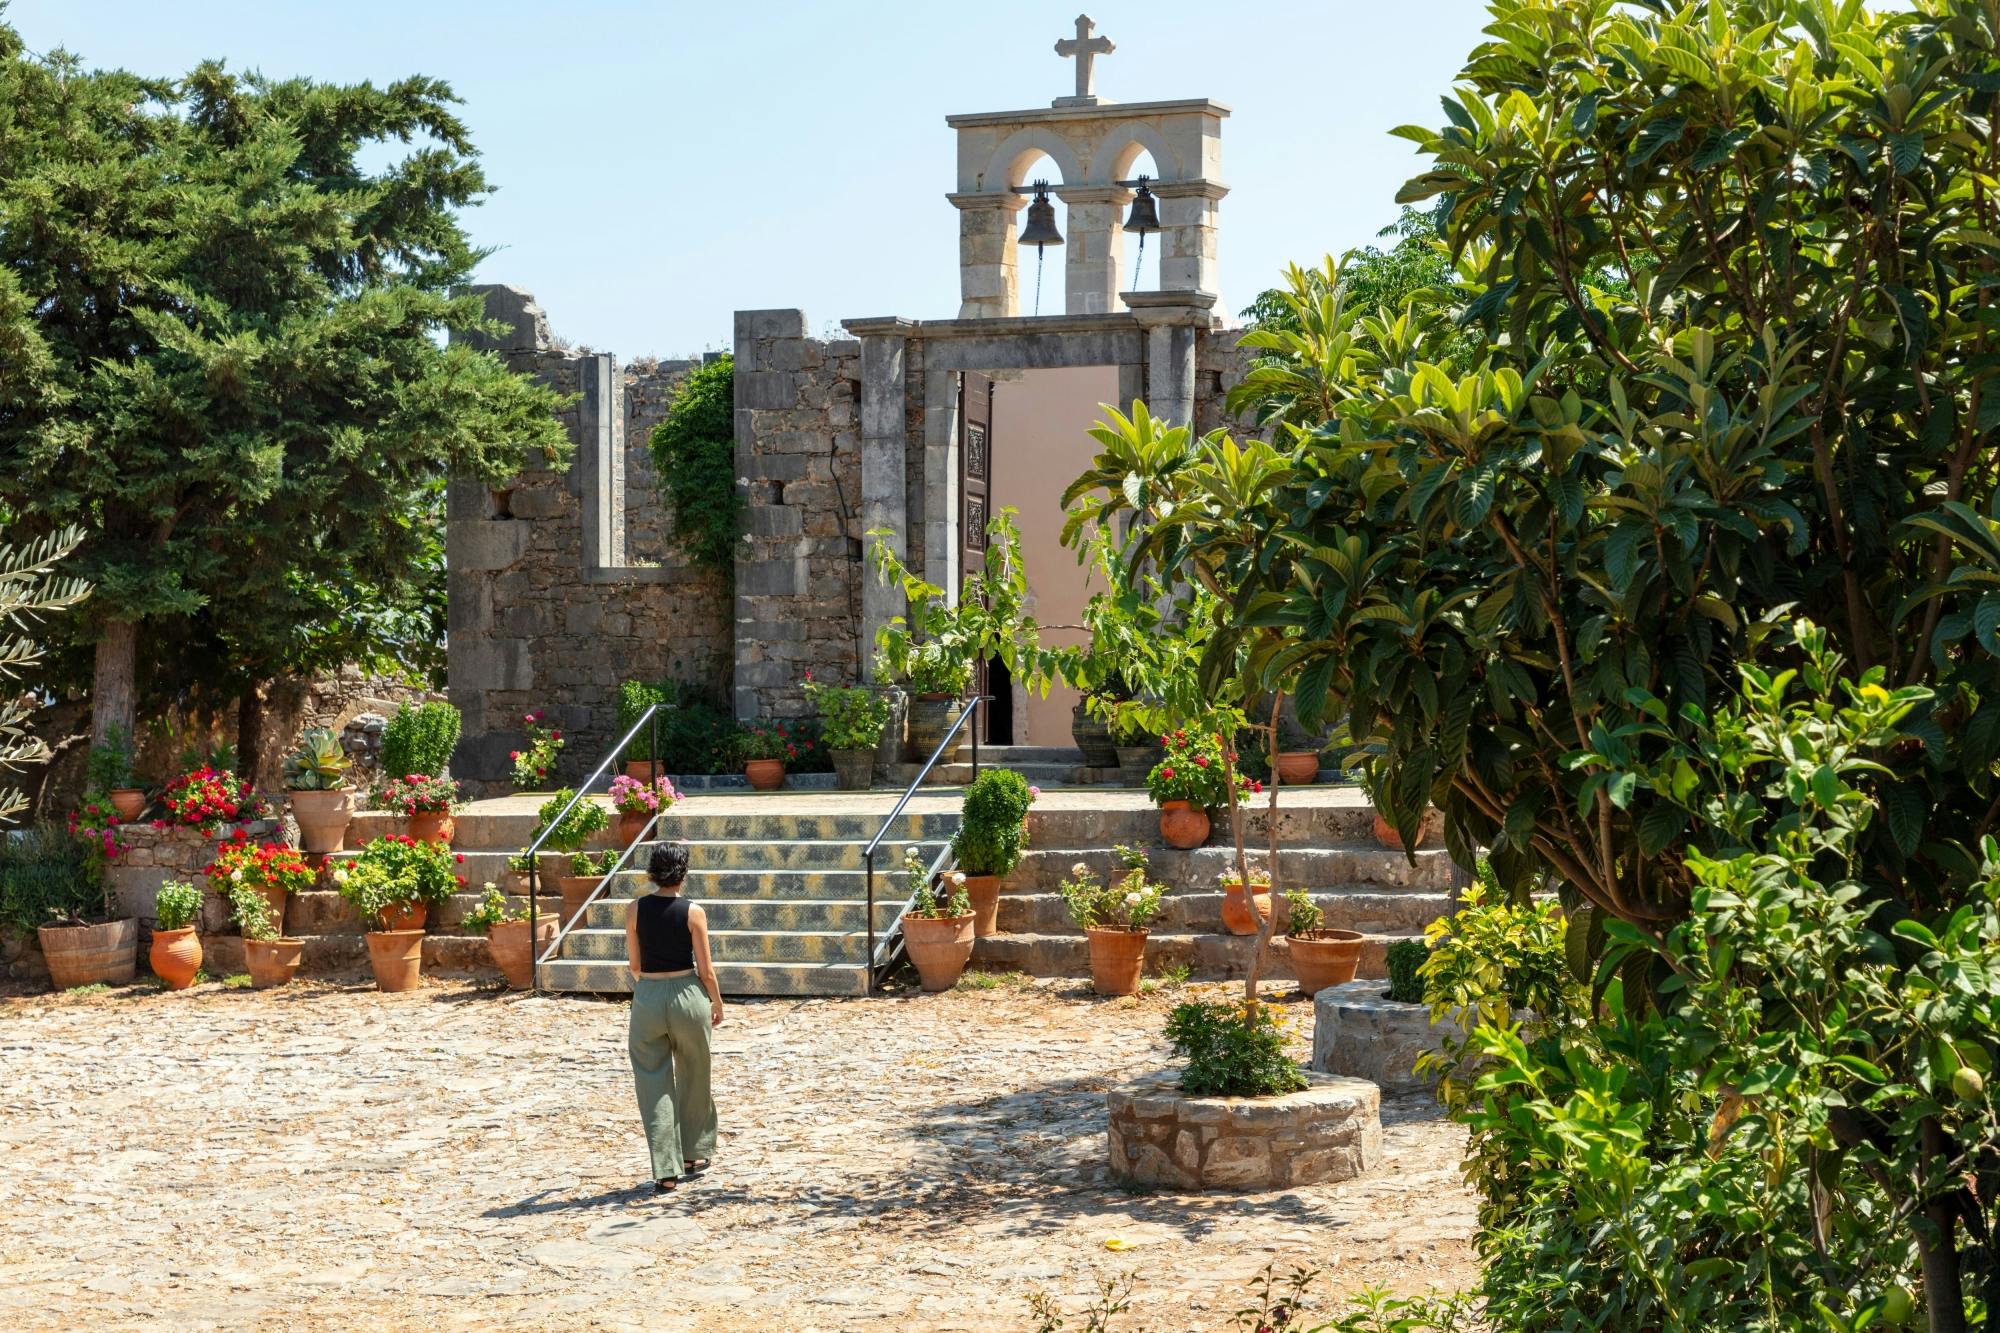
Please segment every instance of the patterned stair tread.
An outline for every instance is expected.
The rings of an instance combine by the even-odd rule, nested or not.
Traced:
[[[716,966],[717,983],[725,996],[860,996],[866,992],[866,973],[858,964],[825,964],[718,962]],[[625,962],[569,960],[565,959],[539,964],[538,981],[543,988],[552,991],[621,994],[631,991],[631,977]]]
[[[842,870],[862,873],[866,868],[865,841],[831,841],[788,839],[753,840],[733,839],[689,839],[690,873],[720,870]],[[885,840],[876,851],[875,865],[878,876],[898,871],[905,847],[917,847],[929,862],[946,846],[945,838]]]
[[[718,966],[725,962],[831,964],[859,962],[866,952],[866,931],[748,931],[710,930],[709,937],[712,957]],[[581,927],[571,930],[562,940],[560,957],[565,960],[626,960],[628,947],[624,929]]]
[[[712,930],[863,930],[867,903],[861,897],[832,899],[816,898],[774,899],[746,898],[707,898],[691,895],[692,899],[703,908]],[[598,929],[623,929],[624,901],[600,902],[591,904],[587,926]],[[887,930],[900,915],[903,900],[878,897],[874,910],[878,930]]]
[[[1202,932],[1166,932],[1149,934],[1144,950],[1149,974],[1168,966],[1188,966],[1196,980],[1229,979],[1246,975],[1256,947],[1256,937]],[[973,962],[996,968],[1012,968],[1040,976],[1088,976],[1088,940],[1080,935],[1016,933],[984,936],[975,941]],[[1365,933],[1357,977],[1378,978],[1386,977],[1385,952],[1389,945],[1402,938],[1421,938],[1420,932]],[[1286,940],[1281,936],[1273,940],[1267,974],[1293,980]]]

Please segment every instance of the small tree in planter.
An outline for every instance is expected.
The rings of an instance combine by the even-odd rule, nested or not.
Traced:
[[[1000,878],[1013,871],[1028,843],[1026,819],[1037,791],[1019,774],[1005,769],[986,769],[967,787],[962,804],[961,823],[952,836],[952,848],[959,867],[966,877],[967,890],[975,915],[975,934],[981,937],[997,933],[997,899]]]
[[[139,784],[134,763],[134,745],[131,731],[121,724],[113,723],[107,727],[104,739],[91,747],[87,757],[86,777],[90,791],[106,793],[121,822],[137,821],[145,808],[145,792]]]
[[[390,780],[376,796],[377,808],[406,816],[410,835],[422,841],[448,844],[456,830],[450,814],[461,805],[459,784],[454,780],[414,773]]]
[[[289,984],[301,963],[303,940],[281,936],[281,917],[273,918],[268,899],[256,889],[240,883],[231,883],[224,892],[244,942],[245,965],[255,989],[264,989]]]
[[[1352,981],[1357,969],[1363,935],[1357,931],[1325,927],[1323,912],[1303,889],[1294,888],[1286,893],[1288,945],[1293,967],[1303,993],[1312,995],[1327,987]]]
[[[512,989],[526,989],[531,983],[535,959],[554,937],[559,923],[545,916],[535,920],[532,938],[526,905],[510,908],[507,895],[491,882],[485,884],[479,905],[465,915],[462,924],[467,931],[486,934],[490,957]]]
[[[1177,1057],[1186,1062],[1180,1082],[1181,1090],[1191,1096],[1262,1097],[1301,1091],[1309,1084],[1298,1064],[1286,1051],[1285,1021],[1279,1012],[1252,1000],[1241,1003],[1190,1001],[1175,1006],[1164,1031]]]
[[[1123,871],[1121,876],[1099,879],[1083,861],[1075,864],[1059,889],[1073,922],[1087,934],[1094,990],[1100,995],[1117,996],[1137,994],[1143,969],[1144,948],[1150,925],[1163,908],[1164,886],[1146,879],[1147,859],[1143,851],[1121,845],[1113,849]]]
[[[553,774],[565,743],[561,731],[547,724],[545,711],[533,710],[523,715],[522,721],[528,740],[525,748],[510,752],[513,785],[518,789],[526,791],[543,790]]]
[[[170,990],[186,989],[200,972],[203,954],[195,923],[202,905],[202,890],[191,882],[171,879],[159,888],[155,902],[155,927],[149,949],[149,965]]]
[[[616,835],[621,848],[629,846],[637,839],[654,816],[670,810],[682,797],[669,779],[663,776],[651,783],[622,774],[612,780],[609,792],[612,805],[619,817]]]
[[[974,916],[965,888],[965,876],[956,872],[934,877],[925,865],[921,851],[913,846],[905,851],[904,866],[910,897],[901,921],[906,950],[919,973],[922,989],[937,993],[952,988],[968,963],[974,946]]]
[[[891,700],[882,692],[864,687],[839,687],[816,682],[808,672],[802,688],[820,716],[820,739],[830,752],[840,788],[848,790],[865,790],[872,785],[875,753],[891,715]]]
[[[300,832],[304,850],[319,856],[341,851],[353,810],[347,774],[351,763],[331,729],[313,727],[303,733],[300,745],[285,756],[283,763],[284,782]]]

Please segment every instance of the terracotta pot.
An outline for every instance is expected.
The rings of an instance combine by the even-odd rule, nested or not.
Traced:
[[[602,881],[603,876],[578,876],[564,875],[556,880],[562,901],[561,922],[567,923],[573,920],[585,907],[587,901],[592,893]]]
[[[450,814],[442,812],[421,812],[408,816],[408,835],[418,841],[445,845],[449,845],[455,832],[455,822]]]
[[[149,963],[153,972],[172,990],[184,990],[192,984],[201,967],[203,954],[196,927],[189,926],[178,930],[154,931],[149,949]]]
[[[283,888],[267,887],[256,891],[267,901],[270,924],[283,935],[288,894]]]
[[[366,934],[371,966],[379,989],[385,992],[398,992],[416,989],[420,983],[423,932],[418,930],[372,931]]]
[[[389,932],[422,931],[428,916],[428,904],[419,900],[412,900],[390,906],[381,913],[382,929]]]
[[[785,775],[785,761],[772,759],[754,759],[745,761],[745,774],[752,788],[759,791],[771,791],[779,789],[783,783]]]
[[[955,696],[931,694],[914,696],[909,706],[906,756],[910,761],[921,764],[930,758],[947,732],[958,720],[964,706],[963,701]]]
[[[999,877],[995,875],[975,875],[967,873],[965,886],[973,911],[976,937],[983,938],[997,933],[997,905],[999,893]]]
[[[1311,784],[1317,780],[1320,765],[1318,752],[1282,752],[1276,756],[1276,774],[1278,782],[1282,785],[1298,786]]]
[[[353,813],[351,793],[344,790],[326,791],[289,791],[293,813],[298,824],[304,852],[323,855],[343,850],[345,833]]]
[[[1072,738],[1081,754],[1083,765],[1088,768],[1107,769],[1120,767],[1118,754],[1107,723],[1090,715],[1080,701],[1073,709]]]
[[[1433,808],[1427,810],[1422,820],[1417,846],[1435,846],[1442,837],[1442,812]],[[1392,850],[1403,850],[1403,843],[1399,832],[1378,812],[1374,818],[1373,831],[1379,845]]]
[[[868,790],[873,784],[875,753],[873,749],[861,750],[830,750],[836,776],[836,785],[843,790]]]
[[[640,782],[651,783],[656,777],[665,775],[664,763],[646,760],[628,760],[623,767],[625,775]]]
[[[246,969],[251,977],[253,989],[266,989],[289,984],[301,965],[303,941],[297,938],[279,938],[271,940],[245,940],[244,945]]]
[[[628,847],[637,840],[646,827],[652,816],[645,812],[622,812],[618,815],[615,831],[617,846],[621,849]]]
[[[488,930],[488,949],[495,966],[501,971],[509,987],[516,990],[525,989],[531,984],[535,959],[554,941],[559,925],[558,921],[543,915],[536,920],[532,940],[529,933],[530,923],[524,920],[496,924]]]
[[[1326,987],[1344,984],[1354,979],[1358,967],[1363,934],[1350,930],[1326,928],[1290,937],[1288,947],[1293,969],[1298,978],[1301,992],[1311,995]]]
[[[902,917],[902,926],[906,951],[919,972],[921,988],[929,992],[943,992],[954,985],[971,957],[975,937],[974,914],[943,918]]]
[[[1224,898],[1221,910],[1221,920],[1226,932],[1236,935],[1254,935],[1260,932],[1262,919],[1268,916],[1273,908],[1268,886],[1254,895],[1255,915],[1252,911],[1252,902],[1246,899],[1244,887],[1240,882],[1226,882],[1223,887]]]
[[[1186,800],[1174,800],[1161,803],[1159,821],[1161,835],[1171,848],[1186,850],[1201,846],[1208,839],[1211,829],[1211,822],[1206,812],[1192,807]]]
[[[99,983],[114,984],[131,982],[136,974],[138,931],[137,920],[129,919],[79,927],[39,926],[38,935],[54,988],[60,990]]]
[[[138,820],[146,805],[146,798],[144,790],[139,788],[116,788],[109,791],[109,798],[121,823],[130,823]]]
[[[1138,993],[1143,965],[1144,947],[1148,932],[1100,928],[1092,928],[1087,931],[1093,990],[1098,994],[1108,996],[1127,996]]]

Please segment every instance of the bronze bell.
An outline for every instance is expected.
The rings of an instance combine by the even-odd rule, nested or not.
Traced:
[[[1034,181],[1035,193],[1029,206],[1025,226],[1018,239],[1020,245],[1034,245],[1039,249],[1046,245],[1063,245],[1064,240],[1056,225],[1054,208],[1048,197],[1047,181]]]
[[[1144,234],[1161,230],[1156,199],[1148,187],[1148,177],[1142,176],[1138,178],[1136,193],[1123,228],[1124,232]]]

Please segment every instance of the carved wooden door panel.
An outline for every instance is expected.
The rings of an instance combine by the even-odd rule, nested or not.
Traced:
[[[961,371],[959,429],[959,472],[961,492],[959,521],[961,538],[960,567],[963,576],[984,568],[991,495],[993,380],[985,374]],[[987,663],[975,662],[972,687],[974,696],[989,693]],[[987,713],[984,708],[975,722],[983,741],[988,738]]]

